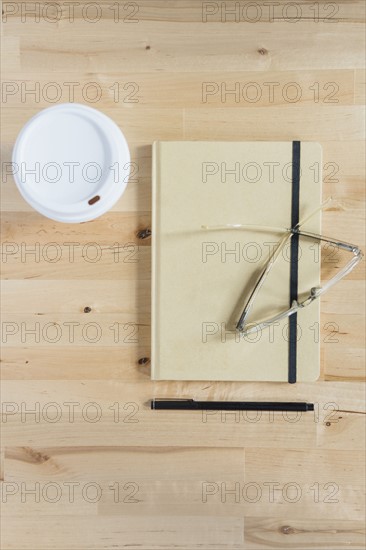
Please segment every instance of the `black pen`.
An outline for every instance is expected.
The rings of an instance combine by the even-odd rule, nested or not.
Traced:
[[[196,401],[192,399],[176,399],[156,398],[151,400],[151,409],[156,410],[243,410],[266,411],[285,411],[304,412],[314,410],[314,404],[303,402],[254,402],[232,401]]]

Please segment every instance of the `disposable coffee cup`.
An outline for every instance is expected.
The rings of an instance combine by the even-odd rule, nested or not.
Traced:
[[[13,151],[12,161],[15,182],[22,196],[36,211],[53,220],[68,223],[80,223],[95,219],[111,209],[125,191],[130,173],[130,153],[125,137],[117,125],[107,116],[95,109],[84,105],[67,103],[45,109],[29,120],[18,135]]]

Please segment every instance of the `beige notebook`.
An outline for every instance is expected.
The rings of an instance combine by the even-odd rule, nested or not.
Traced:
[[[283,234],[282,230],[291,227],[298,207],[300,220],[317,209],[321,202],[322,157],[320,144],[304,142],[155,142],[153,152],[153,206],[152,343],[152,379],[174,380],[290,381],[289,374],[298,381],[313,381],[319,377],[319,299],[298,312],[295,327],[287,318],[270,327],[244,337],[235,331],[236,322],[259,274]],[[290,308],[290,279],[293,284],[297,269],[296,285],[299,300],[308,296],[312,287],[319,284],[320,274],[319,243],[301,238],[298,247],[298,260],[295,265],[290,241],[279,256],[253,306],[248,322],[253,324]],[[302,226],[304,230],[320,234],[321,216],[319,211]],[[220,226],[229,224],[247,224],[255,226],[249,229],[203,229],[202,226]]]

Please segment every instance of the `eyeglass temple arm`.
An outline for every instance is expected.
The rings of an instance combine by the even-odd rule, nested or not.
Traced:
[[[311,289],[311,293],[308,299],[298,305],[302,307],[306,305],[325,292],[344,277],[350,273],[363,258],[363,253],[358,246],[346,242],[335,240],[330,238],[304,231],[301,231],[295,228],[296,229],[291,230],[292,234],[298,233],[301,236],[328,243],[345,251],[353,253],[353,257],[349,261],[339,272],[321,287]]]
[[[294,228],[289,231],[293,234],[298,234],[302,236],[314,239],[320,241],[327,242],[335,246],[350,252],[352,252],[356,255],[362,253],[358,246],[345,242],[332,239],[321,235],[308,232],[302,230],[298,228]]]

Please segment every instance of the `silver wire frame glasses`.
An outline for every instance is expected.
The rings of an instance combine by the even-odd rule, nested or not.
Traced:
[[[327,291],[334,285],[350,273],[363,258],[363,254],[358,246],[348,243],[305,231],[300,230],[301,226],[305,224],[309,219],[322,209],[326,208],[332,199],[329,199],[293,228],[287,228],[269,227],[252,225],[232,224],[217,226],[202,226],[202,229],[209,230],[251,229],[260,228],[263,230],[272,230],[284,232],[285,234],[279,242],[277,247],[270,256],[267,263],[262,270],[247,301],[236,325],[236,330],[244,336],[268,327],[274,323],[290,316],[309,305]],[[308,297],[301,302],[296,300],[293,301],[290,308],[281,313],[267,319],[254,323],[248,326],[247,320],[256,297],[274,265],[280,253],[286,244],[294,235],[300,236],[320,242],[325,242],[353,254],[352,258],[348,262],[340,271],[322,286],[311,288]]]

